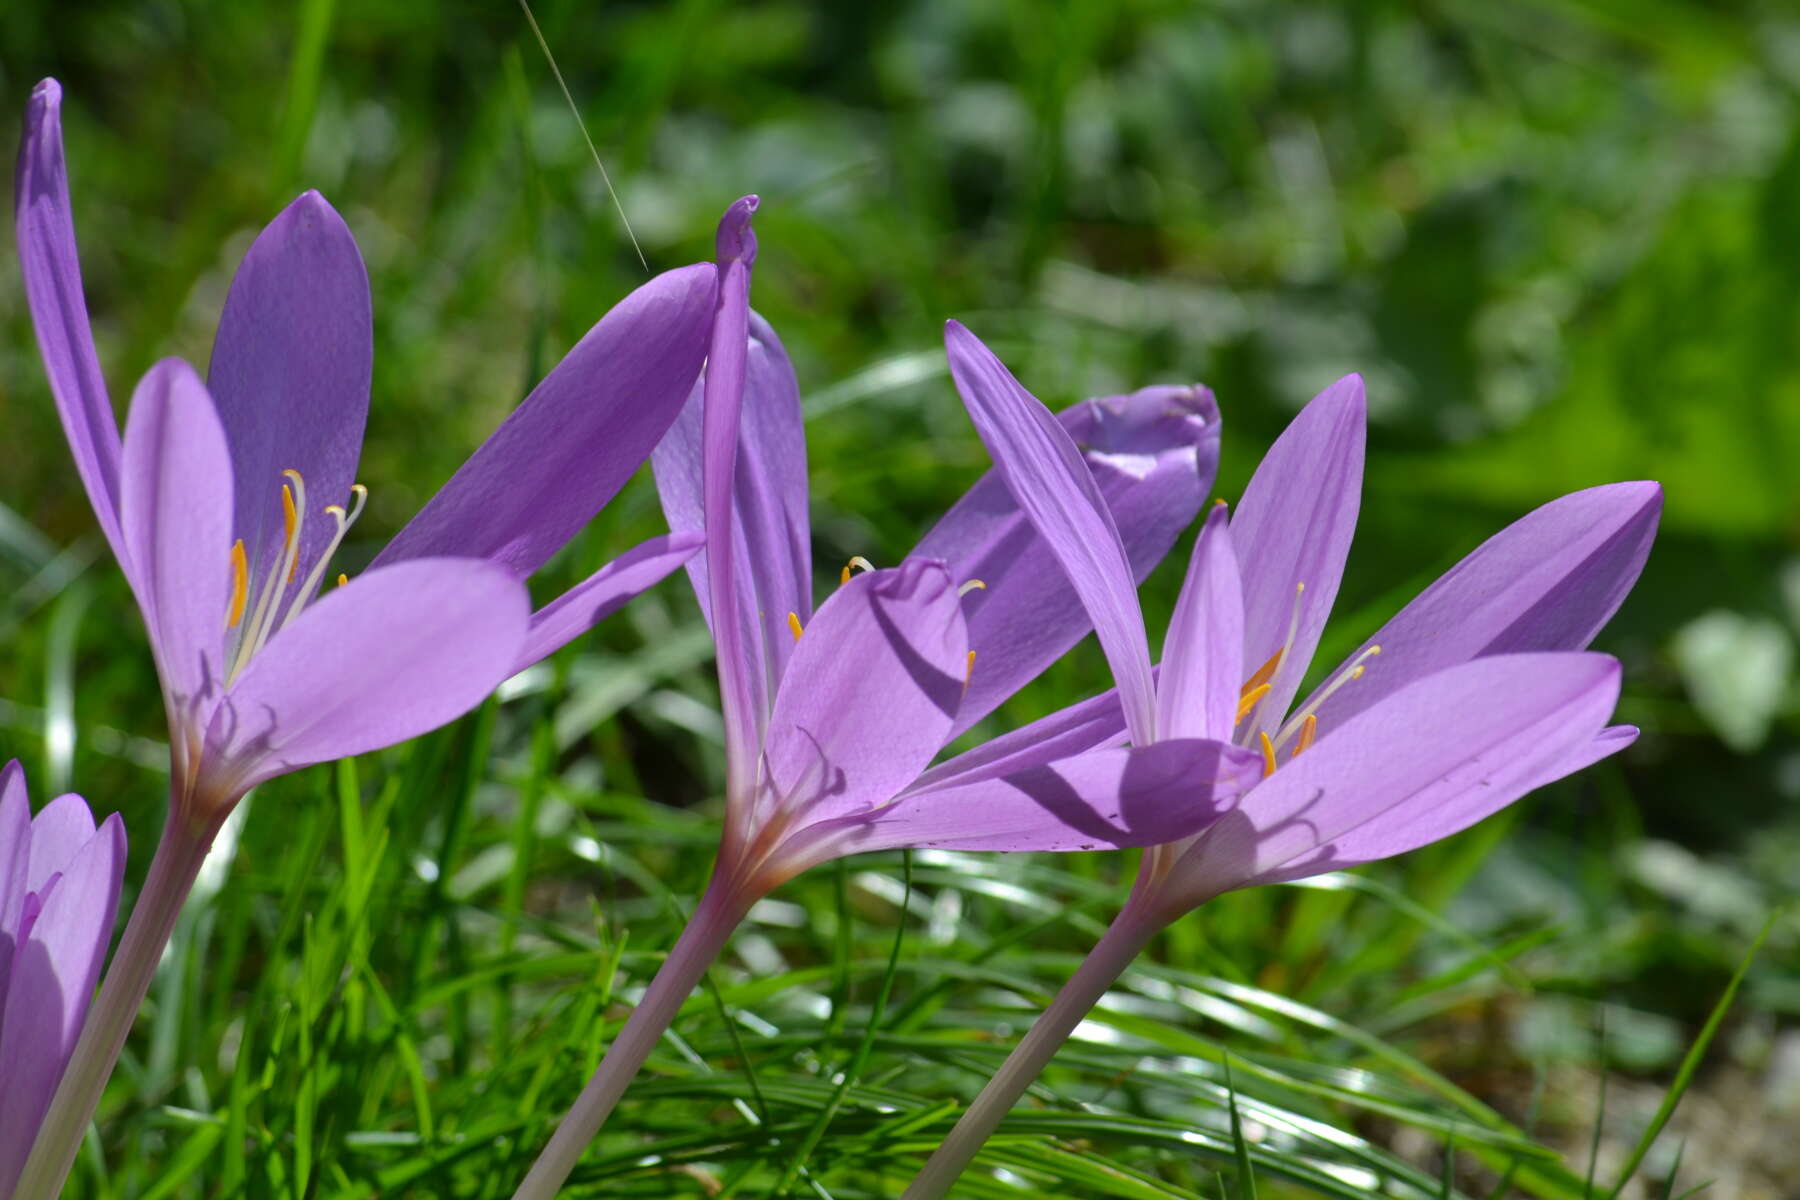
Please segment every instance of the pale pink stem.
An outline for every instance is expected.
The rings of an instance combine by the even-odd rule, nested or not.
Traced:
[[[514,1195],[514,1200],[552,1200],[616,1105],[620,1097],[745,914],[752,898],[715,878],[677,942],[650,983],[645,994]]]
[[[1085,1017],[1112,986],[1164,923],[1134,903],[1125,908],[955,1125],[902,1195],[902,1200],[936,1200],[945,1196],[997,1127]]]

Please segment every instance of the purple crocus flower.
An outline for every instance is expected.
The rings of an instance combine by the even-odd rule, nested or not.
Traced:
[[[81,1030],[111,935],[126,858],[126,832],[116,812],[97,828],[85,800],[74,794],[59,796],[32,816],[23,770],[15,759],[0,769],[0,1081],[0,1200],[9,1200]]]
[[[1362,475],[1365,407],[1361,378],[1348,376],[1313,400],[1273,445],[1230,520],[1222,503],[1208,513],[1168,630],[1160,672],[1153,672],[1132,581],[1117,568],[1117,542],[1069,459],[1073,449],[1044,409],[972,334],[952,322],[947,336],[954,375],[976,426],[1006,480],[1081,592],[1113,669],[1118,690],[1019,731],[1020,742],[1054,732],[1061,750],[1193,736],[1234,742],[1261,755],[1264,775],[1200,832],[1148,850],[1126,909],[904,1194],[912,1200],[942,1195],[1067,1036],[1157,930],[1226,890],[1304,877],[1396,855],[1456,833],[1537,788],[1629,746],[1638,731],[1608,723],[1619,693],[1619,665],[1609,656],[1582,652],[1627,595],[1647,556],[1662,504],[1655,483],[1621,483],[1577,492],[1543,506],[1484,543],[1401,611],[1296,707],[1290,708],[1324,628],[1348,554]]]
[[[300,196],[263,231],[246,254],[225,301],[207,380],[173,358],[156,364],[136,388],[121,439],[87,322],[60,132],[60,86],[47,79],[31,95],[16,182],[17,229],[26,291],[58,410],[97,518],[136,596],[154,652],[168,716],[172,769],[170,821],[115,964],[132,982],[108,983],[91,1027],[122,1040],[176,912],[221,821],[251,787],[287,771],[396,744],[469,712],[502,680],[566,643],[685,561],[702,543],[697,533],[659,537],[636,547],[534,614],[523,581],[568,541],[636,471],[679,412],[704,360],[717,274],[712,264],[697,264],[654,277],[605,315],[375,559],[369,570],[323,591],[337,549],[364,506],[366,489],[353,482],[369,400],[373,339],[368,277],[350,230],[317,192]],[[88,1051],[85,1042],[68,1079],[96,1096],[119,1046]]]
[[[751,903],[807,867],[863,850],[929,846],[976,850],[1066,850],[1153,844],[1198,828],[1258,774],[1258,756],[1219,742],[1185,737],[1139,748],[1101,747],[1079,755],[1042,754],[1027,770],[1009,771],[977,752],[925,773],[946,742],[1066,651],[1089,628],[1080,601],[997,477],[984,478],[897,568],[845,567],[837,590],[813,612],[803,431],[797,384],[775,332],[747,309],[748,282],[756,245],[748,223],[756,202],[750,197],[729,209],[719,230],[720,302],[705,379],[653,460],[671,527],[707,531],[707,550],[687,567],[716,640],[727,754],[726,826],[712,880],[685,932],[515,1197],[551,1197]],[[1216,463],[1217,414],[1205,390],[1168,388],[1092,403],[1052,421],[1090,444],[1073,462],[1100,506],[1128,532],[1117,544],[1127,579],[1148,572],[1198,508]]]

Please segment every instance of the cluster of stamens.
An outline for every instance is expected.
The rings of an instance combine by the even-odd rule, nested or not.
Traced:
[[[857,555],[851,557],[840,572],[840,586],[848,584],[855,573],[872,572],[878,568],[865,556]],[[787,615],[788,629],[797,643],[804,633],[803,623],[796,612],[790,611]],[[987,586],[983,580],[971,578],[960,585],[958,589],[959,598],[977,590],[985,590]],[[964,687],[968,686],[976,656],[975,650],[968,650],[966,661]]]
[[[1263,758],[1265,778],[1274,773],[1278,765],[1277,755],[1291,740],[1295,743],[1289,759],[1296,758],[1316,741],[1318,726],[1317,710],[1340,688],[1364,676],[1366,661],[1382,652],[1379,644],[1372,644],[1364,650],[1305,706],[1286,721],[1272,737],[1266,730],[1258,732],[1257,737]],[[1253,715],[1272,688],[1273,677],[1292,653],[1297,636],[1301,602],[1306,584],[1296,583],[1294,606],[1285,643],[1247,679],[1241,688],[1234,729]]]
[[[353,484],[350,508],[328,504],[322,512],[335,523],[333,534],[283,612],[282,600],[300,573],[299,555],[306,514],[305,484],[298,470],[283,470],[282,496],[284,533],[281,549],[259,589],[252,608],[247,551],[241,538],[234,542],[230,554],[232,589],[225,629],[238,631],[227,679],[228,686],[275,633],[292,622],[315,593],[348,530],[362,514],[368,498],[366,486]],[[341,573],[337,578],[340,587],[348,578]]]

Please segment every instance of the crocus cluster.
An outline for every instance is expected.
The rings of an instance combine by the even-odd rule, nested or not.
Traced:
[[[1140,878],[1119,918],[906,1194],[941,1196],[1071,1030],[1156,931],[1224,891],[1368,863],[1455,833],[1533,789],[1629,745],[1636,731],[1608,724],[1618,693],[1618,664],[1584,649],[1626,595],[1648,552],[1661,497],[1650,483],[1600,487],[1551,503],[1497,535],[1433,585],[1295,706],[1348,555],[1363,464],[1363,392],[1354,376],[1323,392],[1276,443],[1232,513],[1220,502],[1205,517],[1157,668],[1135,591],[1195,519],[1212,486],[1221,434],[1218,406],[1204,387],[1153,387],[1049,412],[960,324],[946,332],[950,370],[995,465],[893,566],[853,557],[816,605],[800,387],[778,335],[750,306],[756,197],[732,204],[717,227],[716,258],[653,277],[604,316],[364,570],[346,569],[339,554],[369,495],[355,472],[374,371],[370,285],[353,236],[322,196],[305,193],[262,230],[232,280],[206,375],[174,358],[156,364],[134,390],[121,436],[87,320],[53,80],[33,92],[15,186],[22,276],[55,401],[97,520],[136,598],[159,677],[170,739],[169,819],[90,1016],[125,866],[123,827],[66,795],[32,818],[16,763],[0,777],[0,1198],[57,1194],[210,843],[249,789],[293,769],[390,746],[450,721],[683,565],[715,642],[727,771],[722,832],[710,881],[687,927],[515,1195],[552,1198],[750,905],[802,871],[848,854],[899,847],[1032,852],[1145,847]],[[535,612],[523,583],[604,506],[649,459],[670,531],[630,550]],[[1117,688],[941,761],[942,751],[1092,631],[1097,633]]]
[[[97,827],[85,800],[74,794],[59,796],[32,815],[23,769],[15,759],[0,769],[0,1082],[0,1200],[10,1198],[80,1032],[109,942],[125,868],[126,838],[120,816],[113,814]]]

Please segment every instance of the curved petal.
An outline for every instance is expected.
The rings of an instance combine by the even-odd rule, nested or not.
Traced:
[[[1134,743],[1144,745],[1156,740],[1155,699],[1147,637],[1130,564],[1110,511],[1074,443],[1045,407],[1026,391],[990,351],[964,327],[951,320],[945,330],[951,372],[977,430],[1014,499],[1058,559],[1090,617],[1117,682]]]
[[[1141,747],[1103,749],[986,780],[912,794],[859,820],[860,829],[829,830],[846,842],[835,854],[901,847],[994,851],[1067,851],[1154,845],[1194,835],[1217,819],[1232,801],[1261,777],[1259,755],[1225,743],[1184,738]],[[808,830],[801,841],[820,839],[828,830]]]
[[[1594,761],[1596,747],[1616,751],[1626,739],[1604,731],[1619,692],[1619,666],[1612,658],[1588,652],[1486,656],[1412,683],[1333,730],[1246,795],[1237,811],[1222,818],[1179,860],[1166,886],[1191,904],[1232,888],[1317,874],[1398,854],[1458,832],[1527,793]]]
[[[1199,737],[1230,741],[1244,674],[1242,666],[1244,611],[1239,569],[1232,545],[1224,502],[1215,506],[1197,538],[1184,584],[1171,620],[1157,683],[1158,731],[1160,738]]]
[[[121,520],[131,565],[129,573],[151,635],[163,681],[174,706],[183,707],[216,691],[223,674],[222,658],[232,591],[230,560],[233,481],[226,441],[209,394],[193,369],[178,359],[165,359],[151,368],[133,395],[124,447]]]
[[[53,877],[66,872],[76,857],[93,838],[96,828],[91,811],[83,798],[75,794],[65,794],[51,800],[32,818],[28,862],[25,884],[27,892],[42,892]]]
[[[733,203],[721,219],[715,236],[720,275],[707,358],[702,403],[702,507],[712,554],[708,561],[709,611],[715,614],[739,614],[735,479],[747,357],[748,294],[757,245],[750,222],[759,202],[753,195]],[[759,627],[721,618],[713,623],[727,756],[727,796],[746,796],[763,725],[765,697],[758,694],[757,679],[763,656]]]
[[[791,612],[805,624],[813,613],[806,451],[798,384],[784,348],[768,323],[753,311],[749,313],[744,388],[734,475],[734,559],[743,566],[738,602],[745,639],[760,641],[761,654],[746,656],[753,673],[752,694],[762,697],[766,713],[793,649],[787,632],[787,614]],[[656,483],[671,530],[699,532],[705,528],[702,488],[703,426],[702,381],[653,455]],[[687,571],[709,625],[712,621],[705,553],[688,560]]]
[[[1393,690],[1454,664],[1487,655],[1584,649],[1617,609],[1636,580],[1651,548],[1663,502],[1660,485],[1635,481],[1586,489],[1545,504],[1493,536],[1444,574],[1368,640],[1351,662],[1379,644],[1380,656],[1369,661],[1365,681],[1333,692],[1316,710],[1323,727],[1336,727]]]
[[[219,792],[237,797],[255,784],[299,767],[371,751],[425,733],[473,709],[510,673],[524,643],[529,621],[529,599],[523,586],[495,563],[464,559],[424,559],[371,570],[321,597],[256,655],[221,702],[207,732],[205,759]]]
[[[987,587],[967,593],[963,605],[977,659],[954,733],[964,732],[1075,645],[1092,625],[1057,558],[1020,511],[998,471],[989,471],[948,511],[918,545],[915,555],[944,559],[958,580],[982,579]],[[1158,386],[1127,395],[1088,400],[1062,410],[1057,419],[1079,447],[1124,541],[1134,582],[1141,582],[1171,549],[1202,504],[1217,468],[1220,422],[1211,393],[1203,387]]]
[[[1127,739],[1123,712],[1116,689],[1111,690],[1058,711],[985,742],[924,772],[906,793],[974,782],[1064,759],[1099,748],[1123,744]]]
[[[528,577],[604,507],[643,462],[678,413],[703,362],[716,273],[710,264],[698,264],[664,273],[642,285],[605,315],[380,553],[376,565],[434,556],[482,557],[501,565],[516,578]]]
[[[326,550],[336,530],[322,508],[349,505],[368,412],[373,354],[373,331],[369,281],[356,241],[337,212],[317,191],[308,191],[289,204],[255,239],[237,269],[226,298],[208,370],[208,380],[235,469],[234,536],[245,542],[250,579],[262,580],[286,548],[282,472],[292,469],[301,475],[305,490],[298,556],[300,580]]]
[[[947,738],[962,691],[968,641],[955,586],[942,564],[910,560],[896,568],[860,574],[834,592],[800,638],[770,718],[764,756],[765,792],[775,805],[821,819],[864,812],[891,799],[928,764]]]
[[[646,540],[596,572],[533,615],[523,649],[513,667],[515,673],[541,660],[598,624],[695,555],[704,544],[703,534],[678,533]]]
[[[93,342],[82,283],[65,166],[60,123],[61,87],[54,79],[45,79],[35,87],[29,103],[15,181],[16,226],[22,279],[53,396],[81,478],[101,526],[117,555],[123,546],[119,526],[121,438]]]
[[[28,936],[19,949],[0,1021],[0,1091],[0,1190],[16,1180],[81,1029],[110,939],[125,862],[126,842],[121,818],[113,813],[79,851],[49,891]]]
[[[1305,674],[1337,593],[1355,525],[1363,470],[1366,405],[1361,376],[1349,375],[1333,384],[1308,404],[1278,438],[1253,475],[1234,514],[1231,530],[1242,574],[1245,620],[1244,664],[1254,673],[1279,652],[1282,656],[1268,681],[1271,689],[1247,720],[1240,740],[1255,741],[1257,733],[1278,728]]]

